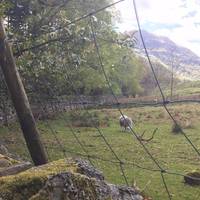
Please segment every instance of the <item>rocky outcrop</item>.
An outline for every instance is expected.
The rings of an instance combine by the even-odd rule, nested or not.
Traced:
[[[143,200],[143,198],[139,192],[136,188],[118,186],[111,184],[107,183],[104,179],[103,174],[94,168],[85,161],[81,160],[75,160],[69,159],[67,160],[61,160],[50,163],[39,167],[35,167],[30,169],[26,171],[13,176],[8,176],[0,178],[0,199],[5,200]]]
[[[105,181],[89,177],[79,174],[75,174],[69,172],[63,173],[54,176],[49,179],[42,190],[37,194],[29,200],[38,200],[42,199],[47,200],[65,200],[63,199],[70,200],[113,200],[143,200],[143,197],[138,194],[138,191],[132,188],[124,187],[120,187],[106,183]]]

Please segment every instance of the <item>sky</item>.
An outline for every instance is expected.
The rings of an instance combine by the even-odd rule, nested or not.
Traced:
[[[136,0],[137,7],[141,25],[142,29],[146,30],[157,35],[166,36],[179,45],[186,47],[190,49],[195,53],[200,56],[200,0]],[[132,30],[137,28],[133,6],[133,0],[126,0],[120,3],[115,7],[119,10],[121,17],[121,22],[118,26],[120,31]]]

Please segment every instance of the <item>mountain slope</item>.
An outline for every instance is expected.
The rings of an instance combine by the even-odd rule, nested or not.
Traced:
[[[194,53],[190,50],[184,47],[182,47],[176,44],[168,38],[167,37],[157,36],[148,32],[143,30],[142,32],[143,34],[145,43],[150,56],[154,61],[158,60],[157,61],[164,64],[162,65],[171,70],[173,64],[174,71],[177,76],[182,79],[195,80],[199,80],[200,78],[200,57],[199,57]],[[138,32],[137,32],[133,35],[135,36],[137,40],[136,48],[136,52],[143,57],[144,56],[144,49]]]

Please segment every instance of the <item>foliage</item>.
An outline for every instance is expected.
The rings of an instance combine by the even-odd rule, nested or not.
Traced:
[[[110,93],[108,86],[102,73],[102,71],[95,48],[90,25],[90,18],[74,23],[70,23],[75,19],[111,3],[109,0],[97,1],[91,0],[58,2],[52,5],[36,0],[32,1],[28,0],[7,0],[10,6],[5,13],[5,19],[8,36],[13,42],[14,54],[17,59],[17,65],[28,93],[31,98],[38,98],[43,99],[56,98],[63,95],[70,95],[75,94],[75,90],[78,94],[91,95],[98,95]],[[93,21],[97,38],[107,75],[116,94],[133,95],[141,91],[139,83],[140,76],[139,69],[140,65],[130,48],[135,44],[128,38],[116,32],[112,20],[113,11],[105,10],[91,17]]]
[[[5,0],[1,0],[0,3],[0,17],[4,17],[4,15],[8,8],[9,10],[10,6],[9,2],[8,2]]]

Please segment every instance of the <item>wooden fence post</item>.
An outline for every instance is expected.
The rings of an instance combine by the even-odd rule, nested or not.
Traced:
[[[26,143],[32,159],[35,165],[39,165],[47,163],[47,157],[45,153],[44,149],[40,140],[38,131],[36,127],[35,121],[32,113],[28,99],[23,85],[19,74],[17,70],[14,57],[10,46],[9,45],[3,23],[2,19],[0,19],[0,65],[2,69],[5,79],[7,85],[17,114],[21,127]]]

